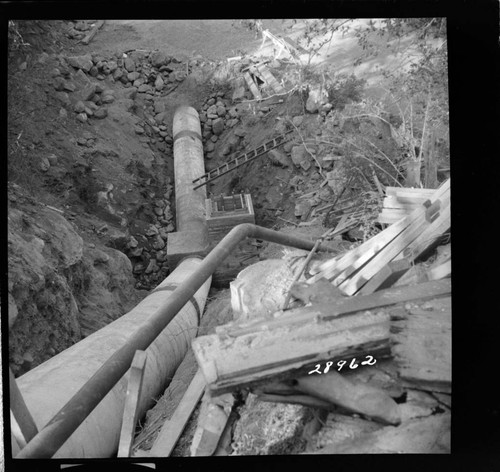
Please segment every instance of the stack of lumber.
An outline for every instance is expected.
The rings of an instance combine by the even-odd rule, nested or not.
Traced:
[[[450,178],[437,189],[433,191],[429,199],[418,205],[407,215],[403,217],[370,239],[341,257],[326,261],[315,269],[315,274],[307,281],[312,284],[321,278],[325,278],[335,285],[346,295],[366,294],[380,286],[385,281],[384,277],[392,277],[394,261],[402,259],[412,262],[436,243],[443,234],[448,231],[451,225],[450,205]],[[378,283],[367,284],[376,276]],[[404,268],[398,267],[399,271],[404,273]],[[368,284],[368,288],[363,287]]]
[[[407,188],[395,187],[385,187],[386,195],[383,201],[383,207],[378,217],[378,223],[391,224],[410,214],[413,210],[417,208],[432,196],[434,189]]]

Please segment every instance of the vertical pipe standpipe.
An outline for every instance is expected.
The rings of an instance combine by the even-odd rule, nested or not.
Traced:
[[[208,245],[208,232],[205,217],[206,189],[192,190],[192,180],[204,173],[204,166],[200,124],[198,113],[193,108],[184,106],[177,109],[173,119],[174,157],[177,233],[170,233],[168,240],[169,248],[180,240],[182,248],[170,262],[171,267],[178,266],[152,293],[131,311],[117,320],[19,378],[18,385],[38,428],[42,428],[100,368],[111,356],[126,344],[133,333],[148,324],[148,320],[169,298],[173,290],[194,273],[202,262],[200,258],[192,256],[202,253]],[[147,359],[140,402],[139,417],[144,414],[157,396],[163,392],[189,348],[191,340],[195,337],[211,283],[210,275],[196,292],[189,302],[185,304],[147,350]],[[54,458],[90,458],[109,457],[117,451],[129,374],[126,374],[114,387],[73,433],[57,452]]]

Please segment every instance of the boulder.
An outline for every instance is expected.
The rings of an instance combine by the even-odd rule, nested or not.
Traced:
[[[85,109],[85,105],[80,99],[79,102],[78,100],[74,106],[74,111],[77,113],[83,113]]]
[[[318,87],[319,88],[314,88],[310,90],[308,98],[306,102],[306,110],[310,113],[316,113],[320,107],[328,103],[328,94],[326,90]]]
[[[155,51],[151,53],[150,58],[151,64],[155,67],[159,68],[166,65],[170,60],[169,56],[167,56],[167,54],[162,51]]]
[[[85,54],[87,55],[77,56],[71,56],[66,58],[69,64],[76,69],[81,69],[85,71],[85,72],[89,72],[90,70],[93,66],[92,58],[91,54]]]
[[[223,132],[224,128],[224,121],[222,118],[218,118],[214,120],[212,124],[212,131],[216,136],[220,135]]]
[[[104,108],[98,108],[94,113],[94,117],[98,119],[103,119],[103,118],[107,117],[108,113],[106,109]]]
[[[96,84],[90,83],[90,84],[78,92],[77,92],[76,96],[78,100],[85,101],[91,100],[96,91]]]
[[[164,82],[161,76],[162,75],[158,75],[156,79],[154,84],[157,91],[161,91],[164,85]]]
[[[78,113],[76,117],[77,120],[83,123],[87,121],[87,114],[85,113]]]
[[[289,167],[291,163],[289,157],[278,149],[271,149],[273,150],[269,151],[268,156],[272,163],[284,167]]]
[[[129,72],[134,72],[136,68],[134,60],[130,57],[126,57],[124,60],[123,65],[124,63],[124,68]]]
[[[304,146],[305,145],[299,145],[297,146],[293,146],[291,150],[291,158],[293,162],[297,167],[301,166],[303,162],[309,161],[309,155],[306,150]]]

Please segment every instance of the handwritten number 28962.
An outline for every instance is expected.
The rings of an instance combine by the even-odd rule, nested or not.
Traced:
[[[360,362],[360,364],[356,363],[356,358],[353,358],[349,364],[349,369],[356,369],[360,365],[373,365],[376,363],[376,359],[369,355],[365,356],[367,360]],[[320,371],[321,364],[316,364],[314,370],[307,373],[309,374],[316,373],[320,374],[324,373],[324,374],[328,373],[330,369],[334,363],[333,361],[327,361],[323,372]],[[346,366],[347,361],[343,360],[337,362],[338,369],[339,373],[345,364]]]

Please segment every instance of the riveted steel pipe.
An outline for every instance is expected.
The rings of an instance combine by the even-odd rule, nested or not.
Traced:
[[[116,351],[74,395],[15,458],[51,458],[95,408],[99,406],[102,412],[101,402],[128,370],[137,349],[146,350],[176,314],[207,281],[221,262],[247,237],[251,237],[310,251],[315,245],[314,241],[306,240],[250,224],[243,224],[234,227],[201,262],[193,273],[176,288],[161,306],[157,307],[144,324],[127,338],[127,342],[120,347]],[[325,244],[321,244],[318,249],[335,252],[336,250]]]
[[[198,269],[202,261],[199,257],[185,260],[157,287],[132,310],[118,319],[18,378],[16,383],[38,427],[46,430],[58,425],[48,421],[79,391],[85,393],[86,399],[96,400],[99,405],[91,413],[80,410],[80,404],[69,407],[66,414],[78,419],[74,432],[65,435],[59,449],[52,450],[50,455],[43,453],[32,457],[50,457],[56,452],[56,458],[82,457],[94,458],[111,456],[117,450],[129,375],[123,375],[128,371],[132,357],[137,349],[146,350],[147,359],[139,408],[139,416],[143,415],[153,403],[155,398],[163,392],[189,348],[190,342],[196,335],[212,279],[206,278],[204,283],[164,317],[160,319],[157,314],[173,294],[176,288]],[[113,382],[108,383],[104,389],[100,382],[91,382],[104,365],[108,367],[104,376],[113,375]],[[131,356],[129,361],[127,356],[116,356],[116,352],[125,352]],[[137,331],[144,335],[138,337],[134,335]]]
[[[173,119],[173,143],[175,186],[176,216],[177,232],[192,232],[207,239],[208,235],[205,212],[206,187],[194,190],[192,181],[205,173],[203,155],[203,150],[200,121],[198,113],[193,107],[181,106],[175,111]]]

